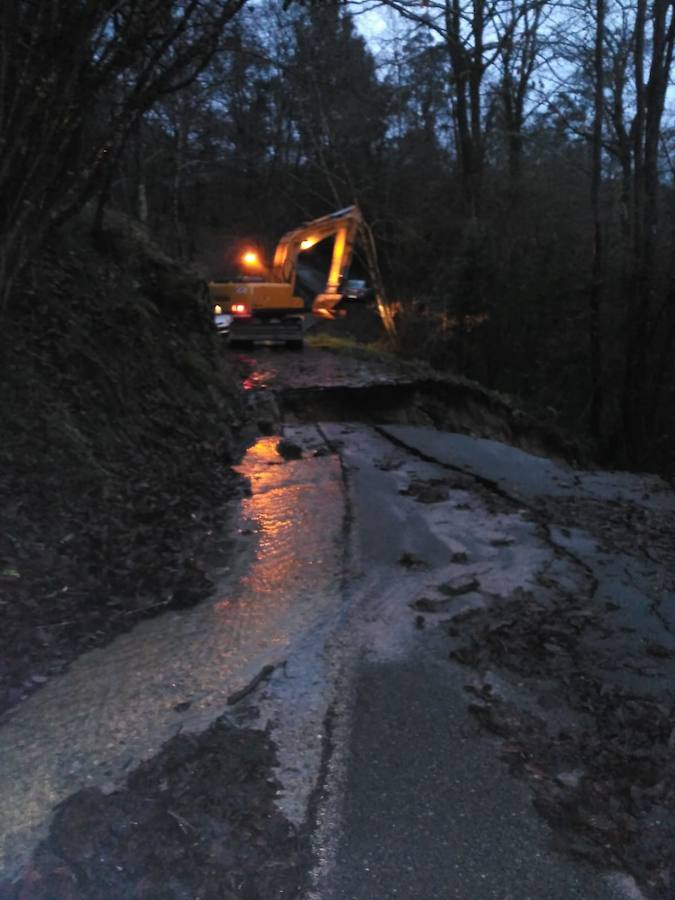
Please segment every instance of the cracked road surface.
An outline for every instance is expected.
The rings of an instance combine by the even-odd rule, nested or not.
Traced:
[[[468,439],[412,428],[327,429],[329,436],[344,442],[341,452],[349,473],[357,542],[353,563],[363,582],[360,611],[353,628],[361,651],[354,665],[351,727],[346,748],[338,749],[326,785],[326,814],[318,840],[325,856],[315,875],[315,897],[324,900],[358,900],[363,897],[438,898],[520,898],[614,898],[639,896],[631,880],[616,872],[604,875],[552,852],[549,829],[534,812],[526,785],[513,779],[498,758],[496,743],[480,734],[467,709],[466,683],[473,680],[461,667],[448,661],[446,640],[427,617],[425,630],[414,629],[412,604],[424,610],[435,596],[446,616],[496,604],[519,590],[535,590],[542,571],[585,589],[589,573],[557,558],[517,500],[510,500],[501,488],[496,500],[470,480],[456,476],[465,466],[452,452],[455,439],[461,447]],[[446,490],[423,503],[410,487],[433,484]],[[444,603],[438,596],[438,585],[453,585],[457,592]],[[495,474],[486,467],[479,477],[490,483]],[[434,434],[436,447],[421,442]]]
[[[595,673],[633,691],[661,693],[674,678],[675,647],[671,560],[668,547],[651,559],[603,539],[601,526],[570,503],[644,508],[656,520],[673,514],[675,498],[658,479],[575,471],[498,443],[416,427],[323,424],[286,427],[283,437],[302,446],[302,459],[284,460],[276,452],[278,437],[259,439],[240,467],[253,488],[242,509],[242,543],[250,542],[239,571],[223,577],[222,588],[211,603],[146,622],[104,648],[88,654],[15,711],[0,727],[0,819],[3,875],[18,871],[47,827],[53,806],[84,785],[112,791],[132,765],[153,755],[178,730],[201,731],[223,712],[270,731],[279,749],[280,808],[292,822],[312,829],[315,861],[306,895],[313,900],[452,898],[471,900],[546,898],[640,898],[639,889],[614,856],[599,870],[552,849],[552,827],[533,809],[528,781],[514,777],[501,759],[502,741],[485,733],[469,708],[472,694],[499,698],[538,714],[547,727],[575,735],[586,723],[563,699],[541,708],[539,682],[495,667],[468,667],[448,654],[461,643],[461,624],[476,615],[493,615],[514,598],[537,596],[544,603],[574,597],[590,604],[612,599],[612,627],[594,634]],[[273,674],[233,709],[227,702],[266,666],[275,666]],[[646,646],[661,647],[647,670],[640,666]],[[634,661],[630,666],[606,664],[611,657]]]

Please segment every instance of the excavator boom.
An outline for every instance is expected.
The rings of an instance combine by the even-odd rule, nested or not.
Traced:
[[[354,243],[363,220],[359,207],[354,205],[307,223],[285,234],[277,244],[270,274],[270,281],[295,284],[297,258],[299,253],[310,248],[327,237],[335,236],[331,263],[324,294],[337,295],[342,280],[351,262]]]

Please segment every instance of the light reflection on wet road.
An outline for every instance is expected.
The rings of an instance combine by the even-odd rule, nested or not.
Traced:
[[[248,540],[256,541],[255,555],[241,580],[213,601],[186,612],[168,614],[142,624],[107,646],[80,657],[64,675],[55,679],[17,709],[0,730],[0,874],[11,875],[27,857],[54,805],[81,787],[112,785],[140,760],[152,755],[180,729],[200,731],[225,710],[227,697],[254,677],[263,665],[281,662],[295,645],[339,607],[344,502],[339,459],[331,455],[286,462],[276,453],[277,437],[261,438],[238,469],[251,480],[252,496],[243,503],[245,524],[254,532]],[[309,427],[307,433],[317,444],[321,438]],[[176,711],[175,706],[189,701],[187,712]]]

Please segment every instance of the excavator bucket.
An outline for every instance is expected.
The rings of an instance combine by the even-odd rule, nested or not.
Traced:
[[[336,293],[322,293],[317,295],[314,299],[312,307],[312,312],[316,315],[332,319],[337,318],[341,315],[345,316],[345,311],[334,309],[343,298],[342,294]]]

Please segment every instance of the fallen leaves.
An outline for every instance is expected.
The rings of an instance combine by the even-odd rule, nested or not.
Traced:
[[[502,754],[512,770],[530,780],[535,808],[554,826],[556,847],[600,866],[627,869],[656,897],[671,898],[675,864],[671,851],[675,840],[675,694],[667,684],[657,695],[636,693],[606,681],[603,672],[636,665],[634,661],[601,656],[591,637],[609,630],[604,603],[593,604],[586,598],[540,596],[517,590],[508,602],[493,610],[472,610],[470,616],[454,616],[447,627],[457,641],[450,658],[483,673],[502,669],[539,684],[544,678],[548,688],[540,695],[539,714],[533,714],[487,689],[467,688],[475,697],[468,709],[481,728],[503,739]],[[651,641],[642,648],[646,657],[661,661],[671,660],[670,648]],[[557,724],[560,710],[575,717],[575,727],[567,729]]]

